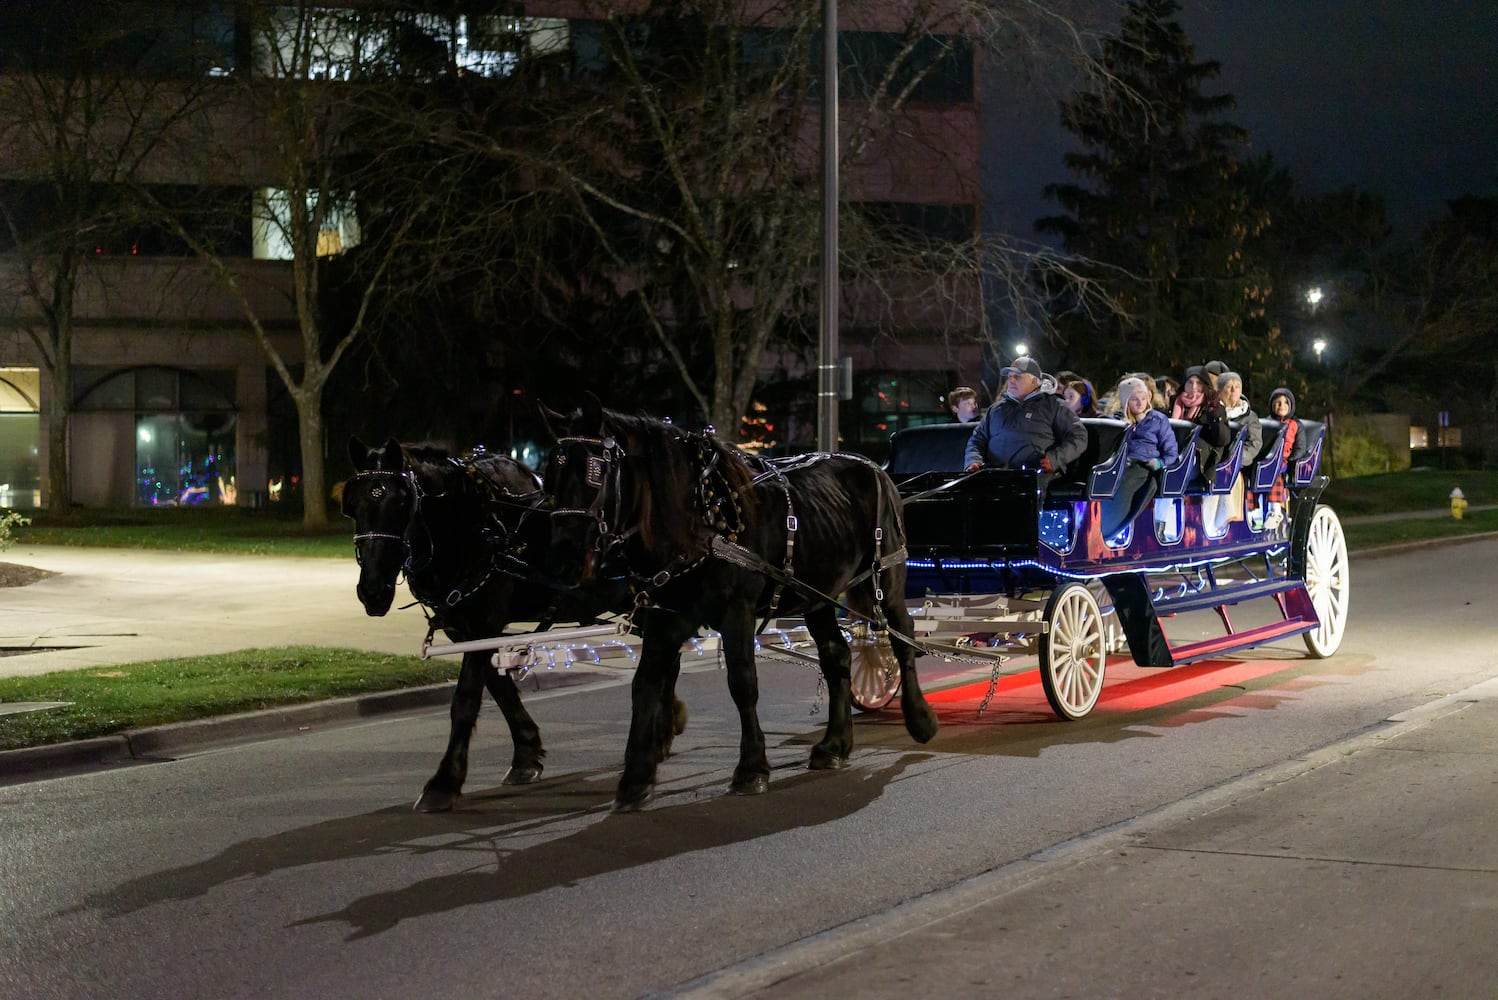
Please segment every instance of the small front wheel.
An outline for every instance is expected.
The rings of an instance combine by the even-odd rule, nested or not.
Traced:
[[[854,705],[862,711],[876,711],[888,705],[899,691],[901,682],[899,666],[886,633],[875,633],[864,623],[851,628],[850,646],[851,654],[851,697]]]
[[[1098,602],[1090,590],[1083,584],[1071,582],[1054,591],[1049,598],[1044,614],[1047,630],[1040,636],[1039,655],[1042,684],[1048,701],[1057,715],[1066,720],[1075,720],[1086,716],[1096,704],[1103,685],[1107,653],[1104,639],[1102,617]]]

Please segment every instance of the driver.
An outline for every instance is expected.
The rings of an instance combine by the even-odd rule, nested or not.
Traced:
[[[1022,355],[1000,372],[1006,381],[1005,390],[997,401],[989,408],[969,439],[965,456],[965,471],[972,472],[985,466],[999,468],[1033,468],[1039,471],[1038,485],[1042,492],[1052,477],[1085,452],[1088,440],[1087,429],[1060,396],[1042,390],[1042,369],[1036,360]]]

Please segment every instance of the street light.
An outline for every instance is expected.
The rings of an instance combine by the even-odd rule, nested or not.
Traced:
[[[1014,348],[1016,357],[1025,356],[1028,354],[1028,349],[1026,344],[1022,343],[1017,343]]]
[[[1324,291],[1318,286],[1313,286],[1306,291],[1306,301],[1314,310],[1324,298]]]
[[[1312,344],[1317,360],[1318,364],[1321,362],[1323,353],[1327,346],[1326,340],[1318,337]]]

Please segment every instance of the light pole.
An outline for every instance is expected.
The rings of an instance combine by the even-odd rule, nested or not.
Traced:
[[[838,377],[839,329],[838,300],[840,295],[838,265],[839,188],[838,165],[837,0],[823,0],[822,131],[822,196],[823,200],[819,362],[818,371],[818,451],[835,452],[838,446]]]

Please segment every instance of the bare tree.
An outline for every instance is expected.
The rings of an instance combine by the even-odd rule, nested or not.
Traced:
[[[148,176],[154,162],[165,159],[180,130],[198,110],[201,89],[195,83],[157,81],[143,66],[156,38],[153,26],[136,11],[127,24],[109,15],[110,3],[53,11],[40,21],[28,22],[19,8],[5,30],[27,30],[28,47],[14,50],[14,59],[0,76],[0,142],[13,162],[11,176],[0,181],[0,211],[7,262],[3,272],[7,320],[25,332],[45,373],[46,505],[53,510],[66,509],[71,497],[68,446],[75,322],[82,294],[102,292],[108,270],[95,265],[112,240],[140,218],[129,190]]]
[[[289,260],[289,280],[273,290],[288,299],[296,335],[283,338],[262,304],[266,299],[232,254],[192,233],[179,217],[171,222],[239,303],[252,332],[297,408],[305,529],[316,530],[328,524],[323,397],[329,378],[350,347],[371,330],[371,304],[387,281],[393,261],[409,247],[409,237],[426,201],[418,169],[408,159],[398,165],[406,174],[401,184],[382,188],[416,193],[413,202],[387,209],[377,253],[347,278],[356,283],[353,311],[334,322],[325,311],[325,285],[338,259],[358,244],[373,220],[357,196],[362,183],[372,183],[386,163],[385,151],[366,132],[360,103],[389,59],[397,22],[386,12],[303,4],[248,4],[253,66],[243,67],[219,94],[227,119],[243,126],[215,149],[204,148],[199,154],[216,172],[229,171],[254,191],[253,228],[258,255]],[[157,202],[156,208],[171,219],[170,207]]]
[[[815,42],[821,27],[819,5],[805,2],[757,3],[729,0],[693,4],[655,0],[624,15],[608,4],[585,2],[587,35],[571,47],[584,56],[567,65],[537,40],[545,26],[516,19],[516,75],[528,94],[527,108],[496,117],[486,105],[465,122],[444,125],[446,135],[520,175],[548,220],[586,235],[596,252],[593,291],[603,286],[635,314],[702,413],[725,434],[736,435],[771,343],[814,343],[820,196],[818,181]],[[965,177],[943,143],[978,123],[971,104],[946,112],[912,104],[944,86],[973,87],[975,56],[1082,59],[1085,37],[1065,4],[915,1],[861,12],[845,23],[840,154],[851,178],[891,160],[925,163],[927,180],[944,185],[946,198],[888,183],[886,198],[973,204],[979,200],[976,175]],[[971,216],[962,231],[939,238],[881,214],[881,206],[847,203],[840,263],[854,313],[888,331],[916,320],[928,329],[965,330],[968,338],[985,333],[979,282],[986,268],[1003,267],[1002,287],[1027,282],[1038,255],[1016,241],[982,240]]]

